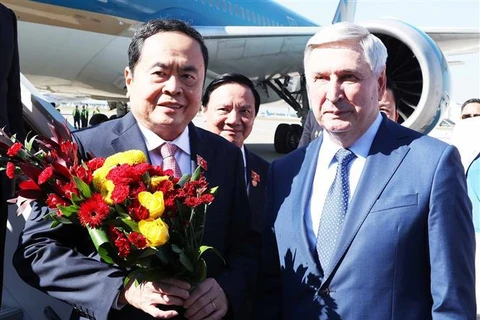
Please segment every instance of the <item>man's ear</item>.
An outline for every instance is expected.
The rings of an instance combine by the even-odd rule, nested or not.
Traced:
[[[127,90],[126,97],[127,95],[127,99],[128,98],[130,94],[129,93],[129,89],[133,81],[133,73],[128,66],[126,66],[124,72],[125,82]]]
[[[384,94],[386,89],[387,79],[386,74],[386,70],[382,70],[381,74],[377,80],[378,84],[378,100],[379,102],[382,98]]]

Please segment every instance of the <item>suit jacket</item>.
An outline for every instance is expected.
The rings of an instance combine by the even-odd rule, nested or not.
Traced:
[[[304,220],[307,205],[311,198],[311,189],[322,137],[271,164],[267,192],[266,226],[264,236],[261,280],[264,293],[260,302],[259,319],[436,319],[476,319],[475,286],[475,243],[470,203],[467,197],[465,179],[458,151],[454,147],[396,124],[384,117],[372,145],[355,192],[349,204],[344,226],[332,257],[330,269],[321,270],[315,250],[309,243]]]
[[[21,277],[28,283],[52,296],[70,303],[85,317],[94,317],[98,320],[109,319],[152,319],[148,314],[127,305],[120,311],[110,309],[126,274],[125,270],[101,262],[85,229],[78,226],[62,225],[52,229],[50,223],[43,220],[46,209],[36,205],[27,222],[21,237],[19,246],[14,256],[14,266]],[[192,159],[199,155],[207,162],[206,178],[211,186],[219,186],[215,200],[209,208],[207,216],[203,244],[215,247],[227,261],[226,267],[214,254],[205,256],[208,267],[208,276],[216,279],[228,297],[232,313],[236,314],[243,303],[245,293],[252,285],[256,264],[246,257],[255,251],[258,243],[248,246],[244,240],[249,236],[251,215],[249,209],[243,174],[243,163],[240,150],[223,138],[189,124]],[[132,149],[140,149],[148,155],[140,130],[134,117],[130,113],[121,118],[105,122],[97,126],[74,133],[81,154],[91,153],[97,157],[106,157],[115,153]]]
[[[312,110],[310,110],[307,115],[303,128],[302,134],[298,145],[299,148],[305,146],[320,135],[323,129],[322,128],[318,123]]]
[[[472,213],[475,230],[478,234],[480,231],[480,152],[469,166],[466,174],[467,180],[467,184],[469,197],[472,203]]]
[[[247,191],[252,214],[252,226],[254,230],[261,232],[263,228],[263,221],[265,206],[265,195],[267,181],[269,164],[266,160],[251,152],[245,147],[247,182]]]

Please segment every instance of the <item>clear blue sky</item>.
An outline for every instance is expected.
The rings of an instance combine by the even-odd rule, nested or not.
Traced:
[[[382,17],[394,17],[412,24],[418,27],[465,28],[480,30],[480,0],[474,0],[405,0],[401,1],[385,0],[358,0],[356,10],[355,21],[359,22]],[[480,98],[480,53],[466,55],[446,56],[447,60],[464,61],[462,65],[450,66],[451,82],[451,98],[453,102],[461,103],[467,99],[474,97]],[[321,25],[330,24],[338,3],[338,0],[275,0],[279,3]]]

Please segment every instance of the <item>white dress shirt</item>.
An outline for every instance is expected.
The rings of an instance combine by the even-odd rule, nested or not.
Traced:
[[[180,167],[182,175],[185,174],[191,174],[193,171],[192,167],[190,143],[189,138],[189,130],[188,125],[184,130],[177,138],[172,141],[166,141],[161,138],[156,134],[139,123],[138,124],[143,136],[149,155],[152,164],[160,166],[163,164],[163,159],[160,153],[157,148],[161,146],[163,143],[168,142],[173,144],[177,146],[177,149],[174,155],[177,163]]]
[[[311,247],[315,248],[319,224],[325,200],[329,189],[335,177],[338,162],[334,156],[341,146],[336,143],[328,132],[324,129],[323,140],[319,152],[316,169],[310,196],[310,200],[307,205],[305,217],[305,224]],[[349,179],[349,199],[351,199],[355,191],[366,161],[367,156],[371,147],[374,138],[378,130],[382,120],[380,113],[367,131],[348,149],[353,152],[356,156],[348,165]]]

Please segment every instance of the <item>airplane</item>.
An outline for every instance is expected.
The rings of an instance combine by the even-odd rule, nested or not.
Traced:
[[[17,14],[20,67],[22,74],[22,101],[24,105],[24,116],[29,126],[40,134],[49,135],[47,120],[65,121],[41,93],[46,92],[60,96],[80,97],[107,100],[112,107],[118,106],[119,112],[125,112],[126,91],[123,71],[127,63],[127,49],[131,36],[142,23],[152,18],[178,18],[189,22],[204,36],[210,55],[207,83],[217,76],[226,72],[239,72],[251,78],[256,84],[263,103],[282,99],[294,109],[299,117],[305,117],[309,109],[303,73],[303,52],[306,42],[319,29],[318,25],[271,0],[255,1],[227,0],[165,0],[151,1],[129,0],[1,0]],[[421,29],[391,17],[361,23],[382,40],[388,48],[387,77],[395,83],[401,99],[399,109],[402,125],[427,133],[439,123],[449,102],[449,77],[448,64],[444,55],[478,52],[480,45],[480,36],[478,30]],[[4,296],[22,310],[24,319],[38,319],[41,312],[49,319],[67,319],[71,307],[37,292],[19,280],[8,262],[5,271]],[[276,152],[286,153],[296,148],[302,129],[300,125],[279,124],[275,134],[274,145]],[[332,22],[353,21],[357,1],[340,0]],[[10,219],[12,233],[7,235],[6,256],[11,256],[20,228],[18,219]]]
[[[151,1],[125,0],[86,0],[78,1],[56,0],[3,0],[2,2],[17,14],[21,71],[36,88],[55,94],[85,96],[109,101],[110,107],[124,107],[126,89],[123,74],[127,61],[126,53],[129,41],[133,33],[140,24],[151,18],[170,17],[182,19],[192,24],[204,36],[210,55],[207,83],[217,76],[226,72],[239,72],[251,78],[255,83],[261,95],[262,103],[283,99],[294,109],[299,117],[304,118],[309,110],[303,74],[303,52],[306,42],[318,29],[318,25],[271,0],[260,1],[222,0],[173,0]],[[401,98],[399,109],[401,124],[427,134],[438,124],[449,101],[449,71],[444,55],[477,52],[480,46],[479,30],[465,30],[429,29],[424,31],[391,17],[362,23],[380,38],[388,47],[387,76],[394,83]],[[279,125],[275,134],[274,145],[278,153],[286,153],[296,148],[302,129],[299,125]],[[353,20],[357,1],[340,0],[332,22]]]

